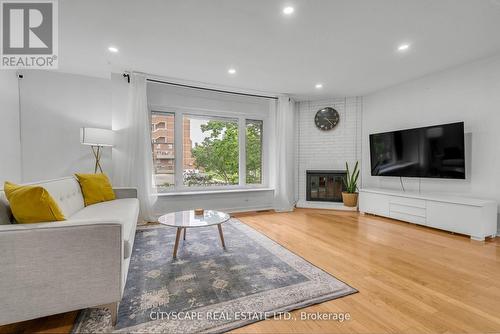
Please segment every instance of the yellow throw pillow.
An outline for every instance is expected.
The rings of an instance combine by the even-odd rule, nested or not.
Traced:
[[[4,187],[4,191],[8,200],[13,215],[18,223],[34,223],[65,220],[64,215],[57,204],[47,190],[40,186],[21,185],[17,185],[9,182],[5,182]]]
[[[80,184],[82,192],[84,199],[85,206],[92,205],[101,202],[113,200],[115,199],[115,194],[113,190],[110,182],[107,176],[101,173],[102,174],[75,174]]]

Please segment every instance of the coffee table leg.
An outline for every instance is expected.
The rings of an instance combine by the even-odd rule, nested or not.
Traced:
[[[219,233],[222,245],[223,248],[226,249],[225,242],[224,243],[224,238],[221,224],[216,225],[218,226]]]
[[[184,228],[183,240],[186,240],[186,234],[187,228]]]
[[[180,237],[182,229],[183,228],[179,228],[181,227],[177,228],[175,244],[174,246],[173,257],[175,259],[177,255],[177,253],[179,242]]]

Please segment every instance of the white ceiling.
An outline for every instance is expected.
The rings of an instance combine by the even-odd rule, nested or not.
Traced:
[[[156,0],[143,1],[117,0],[60,0],[59,5],[60,71],[102,76],[109,75],[110,71],[134,70],[163,76],[263,91],[287,93],[299,96],[345,96],[364,95],[395,84],[500,52],[500,0],[245,0],[178,0],[174,1]],[[284,5],[293,5],[296,11],[288,18],[281,13]],[[409,51],[403,54],[396,52],[397,46],[404,42],[412,44]],[[116,45],[120,50],[118,54],[110,54],[107,50],[108,45]],[[226,72],[232,65],[239,71],[233,77]],[[325,85],[321,91],[313,88],[318,81]]]

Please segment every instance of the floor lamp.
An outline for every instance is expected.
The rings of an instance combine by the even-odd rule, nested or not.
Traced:
[[[95,164],[94,173],[97,173],[98,169],[102,173],[102,168],[100,162],[103,147],[111,147],[114,145],[113,136],[113,131],[108,129],[92,128],[81,128],[80,133],[80,138],[81,144],[91,146],[92,151],[95,159]]]

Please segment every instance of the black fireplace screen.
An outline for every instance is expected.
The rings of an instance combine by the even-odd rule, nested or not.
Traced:
[[[342,202],[342,192],[344,188],[342,178],[346,175],[346,171],[324,171],[308,170],[306,173],[307,177],[306,196],[306,201],[319,201],[338,202]]]

